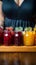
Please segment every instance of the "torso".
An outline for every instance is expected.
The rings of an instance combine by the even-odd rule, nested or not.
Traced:
[[[31,16],[34,10],[33,4],[34,5],[34,2],[33,2],[34,0],[25,0],[22,2],[21,6],[19,6],[14,2],[14,0],[10,0],[10,1],[6,2],[8,7],[6,7],[6,5],[4,7],[6,7],[6,10],[5,13],[7,12],[7,14],[6,14],[8,17],[12,18],[12,19],[15,18],[15,19],[24,19],[24,18],[28,18],[31,17]],[[8,11],[7,11],[8,8]],[[3,10],[4,11],[4,9]],[[8,14],[8,15],[7,15]],[[10,16],[9,16],[10,15]]]
[[[23,27],[23,22],[24,24],[24,28],[27,26],[33,25],[31,23],[30,25],[30,21],[28,22],[27,18],[28,20],[32,15],[33,13],[34,15],[34,2],[33,1],[35,0],[24,0],[21,5],[22,6],[18,6],[14,1],[15,0],[3,0],[3,4],[2,8],[3,12],[5,15],[5,27],[11,27],[9,26],[15,27],[15,24],[19,25],[17,23],[17,19],[19,24],[20,24],[20,19],[22,22],[21,23],[22,25],[21,26]],[[23,19],[24,19],[24,20],[23,21]],[[12,22],[13,22],[13,23],[12,24]]]

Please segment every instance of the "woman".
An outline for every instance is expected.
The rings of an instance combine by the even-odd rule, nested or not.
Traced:
[[[4,20],[5,24],[5,27],[12,27],[12,29],[16,27],[20,27],[20,26],[24,28],[28,26],[34,27],[34,25],[31,21],[30,23],[30,19],[34,13],[36,8],[35,5],[35,0],[2,0],[3,4],[2,6],[2,10],[5,16],[5,22]],[[23,26],[23,24],[24,24],[24,25]]]

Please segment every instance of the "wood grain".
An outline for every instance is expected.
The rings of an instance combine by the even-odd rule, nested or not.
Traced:
[[[36,52],[36,46],[0,46],[0,52]]]

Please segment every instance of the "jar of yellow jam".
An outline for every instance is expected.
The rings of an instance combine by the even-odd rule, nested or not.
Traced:
[[[26,31],[24,35],[23,41],[24,39],[24,45],[29,46],[35,45],[34,44],[34,36],[35,32],[33,31]]]
[[[36,31],[35,33],[35,41],[34,42],[36,46]]]

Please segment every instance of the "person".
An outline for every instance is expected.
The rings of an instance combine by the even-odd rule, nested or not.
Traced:
[[[34,27],[34,23],[32,22],[30,22],[30,20],[35,13],[36,8],[35,4],[35,0],[2,0],[2,4],[3,2],[2,6],[2,10],[5,17],[4,18],[4,23],[5,29],[7,26],[7,28],[11,27],[12,29],[16,27],[19,27],[20,25],[25,28],[26,27],[30,27],[28,26]],[[21,25],[20,23],[21,20]],[[24,26],[23,24],[24,22]]]

